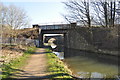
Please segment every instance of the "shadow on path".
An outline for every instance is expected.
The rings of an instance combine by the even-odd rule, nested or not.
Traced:
[[[24,76],[18,76],[21,78],[6,78],[1,80],[42,80],[40,79],[44,80],[42,79],[49,80],[73,80],[72,78],[60,78],[58,79],[53,77],[62,76],[68,76],[68,74],[66,73],[58,73],[56,74],[49,75],[41,76],[30,76],[29,77],[27,76],[22,75]],[[74,80],[77,80],[75,78]],[[25,77],[27,78],[24,78]]]

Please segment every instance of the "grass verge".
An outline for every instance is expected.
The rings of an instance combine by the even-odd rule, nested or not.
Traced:
[[[37,49],[34,47],[28,47],[28,48],[24,53],[23,55],[18,58],[17,58],[13,60],[9,62],[11,63],[3,64],[1,68],[2,69],[2,73],[1,77],[4,78],[8,78],[14,73],[18,71],[20,71],[19,68],[25,65],[27,59],[30,57],[31,53],[32,53]]]
[[[49,52],[45,55],[47,55],[48,63],[48,72],[50,72],[51,78],[67,79],[66,80],[69,78],[71,80],[72,80],[72,77],[70,75],[71,72],[70,71],[60,59],[53,53],[51,53],[51,50],[49,54]],[[48,49],[45,51],[49,51]]]

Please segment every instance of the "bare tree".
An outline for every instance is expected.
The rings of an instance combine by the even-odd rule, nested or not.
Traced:
[[[111,0],[110,5],[111,3],[110,8],[111,15],[109,16],[111,16],[110,21],[110,26],[113,26],[114,27],[115,22],[115,18],[116,8],[116,4],[115,0],[114,1],[113,3]]]
[[[116,1],[115,0],[113,1],[104,1],[100,0],[99,2],[92,2],[92,5],[94,9],[95,15],[94,22],[100,25],[107,27],[114,27],[115,22],[116,10]]]
[[[17,32],[18,33],[16,29],[18,29],[22,27],[28,27],[29,25],[28,21],[29,21],[28,15],[27,17],[25,10],[24,12],[24,10],[20,8],[15,6],[15,5],[6,6],[1,3],[0,4],[0,23],[1,27],[0,25],[1,33],[2,37],[8,37],[12,38],[16,36]]]
[[[26,12],[24,10],[13,5],[10,5],[8,8],[7,13],[7,17],[6,22],[7,20],[6,24],[10,26],[14,29],[19,28],[23,26],[27,26],[28,24],[28,19],[29,21],[27,14],[26,16]]]
[[[67,21],[72,22],[81,22],[86,26],[91,27],[91,19],[89,7],[90,7],[89,2],[89,0],[83,0],[85,1],[80,0],[82,1],[69,0],[68,2],[63,2],[66,6],[66,7],[69,12],[69,14],[65,15],[64,16]]]
[[[2,27],[3,27],[6,22],[7,11],[7,7],[5,7],[1,2],[0,5],[0,23]]]
[[[7,13],[7,7],[1,3],[0,4],[0,35],[1,39],[3,37],[5,37],[5,35],[10,35],[11,33],[11,28],[6,25],[6,21],[7,17],[6,19]]]
[[[17,28],[25,27],[29,25],[29,19],[27,15],[26,14],[25,10],[14,5],[6,6],[1,3],[0,4],[0,24],[2,25],[6,25],[12,27],[14,29],[19,29]]]
[[[120,1],[118,1],[116,12],[117,14],[117,18],[115,18],[116,23],[119,24],[120,24]]]

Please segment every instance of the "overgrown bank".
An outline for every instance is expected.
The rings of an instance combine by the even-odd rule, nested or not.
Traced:
[[[34,47],[28,47],[26,51],[24,51],[22,56],[19,56],[19,57],[12,60],[8,63],[3,63],[1,68],[2,70],[2,76],[1,74],[2,78],[10,78],[8,77],[12,76],[12,74],[20,70],[18,69],[25,65],[27,59],[30,57],[31,53],[33,53],[34,52],[36,48]]]
[[[49,53],[46,54],[48,59],[48,73],[49,71],[52,79],[54,78],[67,79],[69,78],[69,80],[73,80],[72,76],[69,74],[73,74],[71,72],[63,62],[53,53],[48,50],[46,51]]]

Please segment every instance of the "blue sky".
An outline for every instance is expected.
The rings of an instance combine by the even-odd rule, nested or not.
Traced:
[[[14,1],[16,0],[5,0],[3,1],[2,1],[4,5],[8,5],[13,4],[19,7],[24,8],[27,13],[27,14],[30,18],[31,20],[31,24],[39,24],[54,23],[58,23],[63,22],[65,21],[62,15],[60,15],[65,13],[65,7],[61,0],[56,1],[52,0],[51,2],[51,0],[47,1],[49,0],[38,1],[34,0],[36,1],[33,0],[28,2],[29,1],[24,1],[18,0]]]

